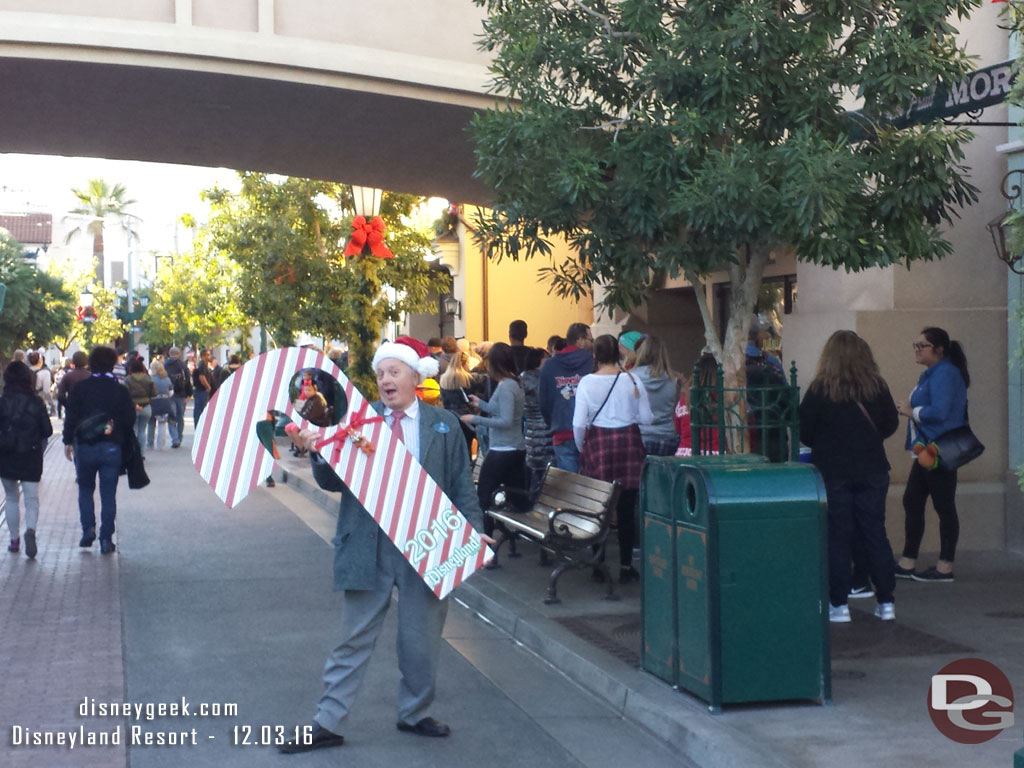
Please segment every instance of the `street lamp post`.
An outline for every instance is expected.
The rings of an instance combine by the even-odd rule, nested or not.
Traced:
[[[1009,209],[990,221],[987,226],[993,241],[997,256],[1015,274],[1024,275],[1024,265],[1018,266],[1022,258],[1022,253],[1014,253],[1014,249],[1008,239],[1009,219],[1021,210],[1024,181],[1024,169],[1015,169],[1007,173],[1002,180],[1001,191],[1009,204]]]
[[[439,302],[441,310],[440,325],[440,335],[444,338],[447,324],[450,322],[453,323],[456,318],[461,318],[461,302],[450,293],[444,293],[439,298]]]
[[[354,332],[349,341],[349,377],[365,392],[375,392],[376,378],[372,369],[372,356],[380,338],[384,318],[379,303],[382,287],[378,272],[378,259],[368,254],[368,245],[364,245],[363,252],[355,256],[354,267],[361,278],[356,303],[357,310]],[[362,217],[368,222],[380,214],[383,190],[352,185],[351,189],[353,197],[353,206],[357,217]]]
[[[351,188],[353,196],[353,204],[356,215],[365,217],[368,220],[379,215],[381,206],[383,190],[376,188],[352,185]]]

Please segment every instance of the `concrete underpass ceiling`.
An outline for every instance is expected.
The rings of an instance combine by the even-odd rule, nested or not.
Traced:
[[[0,152],[93,157],[234,168],[353,183],[465,202],[487,203],[489,195],[473,177],[474,163],[468,126],[473,110],[464,106],[277,80],[174,69],[19,58],[0,58]]]

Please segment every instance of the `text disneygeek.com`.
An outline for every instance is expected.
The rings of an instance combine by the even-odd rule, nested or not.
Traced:
[[[11,725],[9,746],[17,748],[57,747],[72,750],[81,748],[119,746],[195,746],[207,741],[224,741],[233,746],[278,746],[288,741],[307,742],[311,739],[311,726],[290,726],[259,724],[232,724],[229,729],[214,726],[178,727],[174,728],[156,727],[151,722],[158,718],[238,718],[238,704],[226,702],[190,702],[184,697],[172,702],[101,702],[87,696],[76,709],[77,718],[90,721],[67,728],[38,728],[23,724]],[[102,719],[118,719],[130,721],[125,724],[101,725]]]

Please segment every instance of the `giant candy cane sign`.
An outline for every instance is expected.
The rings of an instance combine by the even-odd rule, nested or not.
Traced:
[[[270,409],[282,412],[302,428],[319,430],[324,440],[335,439],[324,446],[322,456],[440,599],[447,594],[494,556],[471,526],[383,420],[372,419],[377,415],[363,396],[331,361],[318,351],[291,347],[266,352],[242,366],[218,389],[200,417],[192,450],[193,464],[227,506],[233,508],[272,471],[274,460],[257,439],[256,427]],[[289,399],[288,384],[298,372],[312,368],[322,369],[338,380],[347,399],[349,409],[338,425],[320,428],[301,417]]]

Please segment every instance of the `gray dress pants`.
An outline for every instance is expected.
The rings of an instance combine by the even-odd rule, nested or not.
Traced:
[[[401,675],[396,704],[398,721],[412,725],[425,717],[434,697],[438,660],[448,605],[447,599],[439,600],[390,541],[378,535],[378,553],[377,584],[373,590],[347,590],[343,591],[341,640],[329,656],[324,668],[324,691],[314,720],[328,730],[338,733],[354,702],[392,598],[393,586],[398,588],[398,622],[397,655]]]

